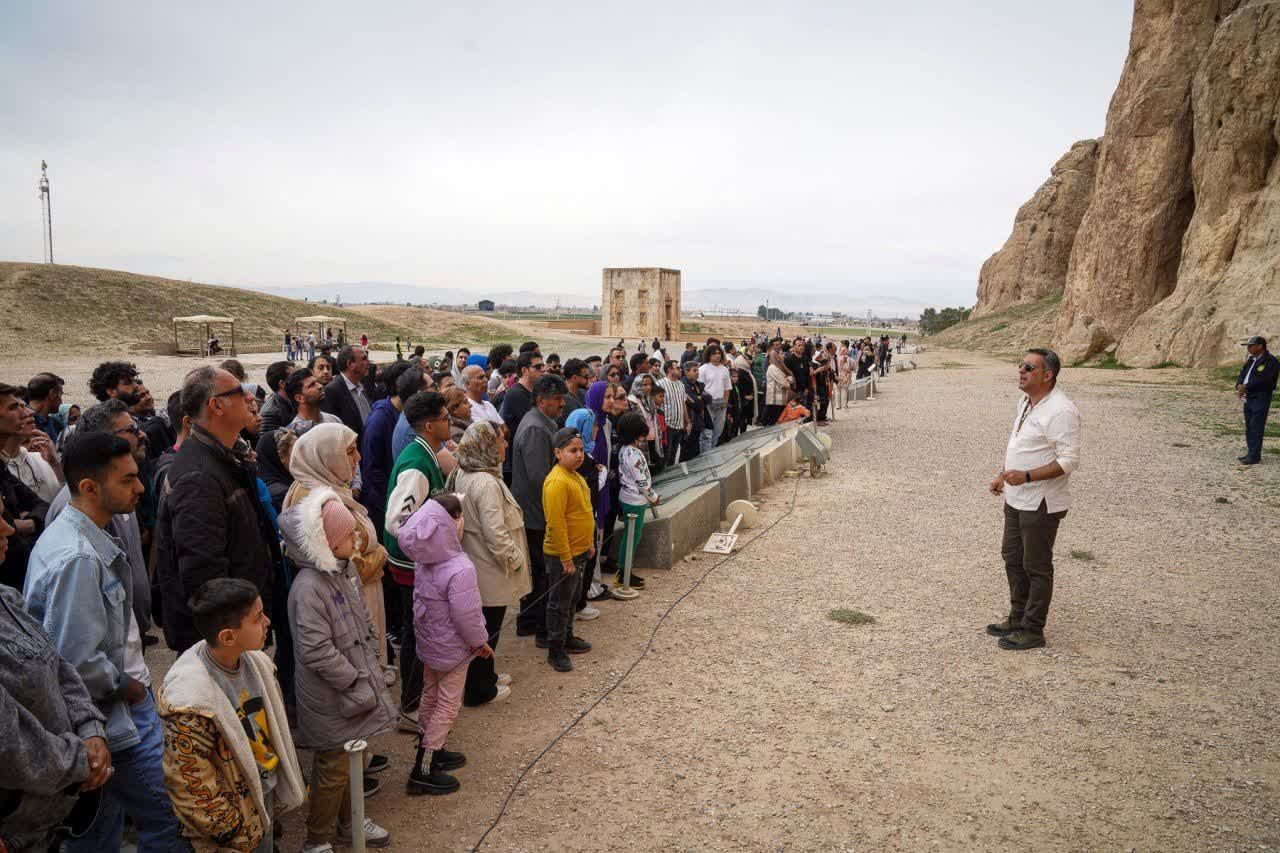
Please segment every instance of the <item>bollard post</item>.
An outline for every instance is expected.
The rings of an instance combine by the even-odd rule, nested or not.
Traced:
[[[366,846],[364,823],[365,816],[364,812],[363,777],[364,768],[363,754],[368,745],[366,741],[361,739],[355,739],[345,742],[344,748],[349,758],[349,774],[351,818],[352,849],[360,853],[364,853]]]

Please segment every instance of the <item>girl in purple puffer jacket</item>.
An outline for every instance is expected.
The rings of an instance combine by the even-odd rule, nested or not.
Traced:
[[[462,548],[463,515],[460,495],[442,494],[427,501],[401,525],[397,538],[402,552],[415,562],[413,613],[417,654],[424,664],[423,685],[418,715],[420,731],[416,760],[408,782],[409,794],[446,794],[458,790],[460,782],[446,772],[465,765],[465,755],[444,749],[445,739],[459,712],[469,661],[475,656],[492,658],[475,568]]]

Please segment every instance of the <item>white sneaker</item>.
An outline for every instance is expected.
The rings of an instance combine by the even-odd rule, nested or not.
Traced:
[[[397,676],[397,670],[393,667],[389,666],[384,668],[384,682],[389,688],[395,684]]]
[[[334,849],[331,843],[312,844],[303,844],[302,853],[334,853]]]
[[[575,618],[580,621],[590,621],[599,618],[600,614],[599,610],[590,605],[588,605],[576,613]]]
[[[390,845],[390,832],[375,823],[371,818],[365,817],[363,825],[365,844],[369,847],[384,847]],[[340,840],[352,840],[351,828],[342,826],[339,822],[338,833]]]
[[[511,694],[511,687],[504,685],[498,687],[497,692],[493,699],[491,699],[489,704],[502,701],[508,698]]]
[[[512,683],[512,679],[509,673],[501,673],[497,675],[496,683],[498,687],[508,686]]]

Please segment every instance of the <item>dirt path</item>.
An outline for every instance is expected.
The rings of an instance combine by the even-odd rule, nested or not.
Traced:
[[[795,510],[680,604],[633,675],[548,754],[522,784],[485,850],[813,849],[1152,850],[1262,849],[1280,844],[1280,727],[1277,723],[1276,509],[1280,459],[1244,471],[1234,466],[1238,440],[1213,437],[1200,423],[1237,416],[1228,396],[1192,385],[1167,387],[1169,372],[1067,371],[1063,384],[1085,417],[1083,463],[1057,547],[1057,584],[1045,651],[1002,653],[981,627],[1002,613],[1007,593],[998,556],[999,504],[984,489],[999,464],[1016,395],[1012,367],[977,355],[925,353],[923,370],[890,378],[879,401],[859,404],[831,428],[837,451],[828,477],[776,485],[763,501],[764,524],[782,516],[796,487]],[[411,760],[411,736],[390,736],[378,747],[396,758],[368,812],[394,832],[396,850],[467,850],[490,824],[519,769],[637,658],[662,610],[712,563],[701,557],[667,572],[650,572],[649,591],[635,603],[605,602],[603,616],[580,631],[597,646],[569,676],[552,673],[528,639],[505,634],[497,651],[515,680],[513,698],[495,707],[464,710],[449,745],[470,755],[461,793],[441,798],[408,798],[401,787]],[[825,618],[834,607],[862,608],[879,619],[875,626],[845,626]],[[300,845],[299,819],[290,818],[288,848]]]

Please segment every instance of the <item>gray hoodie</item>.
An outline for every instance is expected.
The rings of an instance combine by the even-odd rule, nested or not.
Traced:
[[[12,849],[46,849],[49,833],[66,819],[76,801],[78,785],[89,775],[85,739],[104,736],[103,718],[73,666],[62,659],[39,623],[24,610],[22,597],[9,587],[0,586],[0,766],[5,767],[0,793],[0,839]]]
[[[377,632],[365,607],[359,577],[348,561],[338,561],[329,550],[319,512],[328,500],[341,500],[330,488],[313,489],[304,500],[282,512],[278,519],[285,540],[286,556],[298,570],[287,600],[296,663],[295,688],[298,721],[293,734],[298,747],[320,750],[340,749],[348,739],[372,737],[392,730],[398,712],[388,696],[379,661]]]

